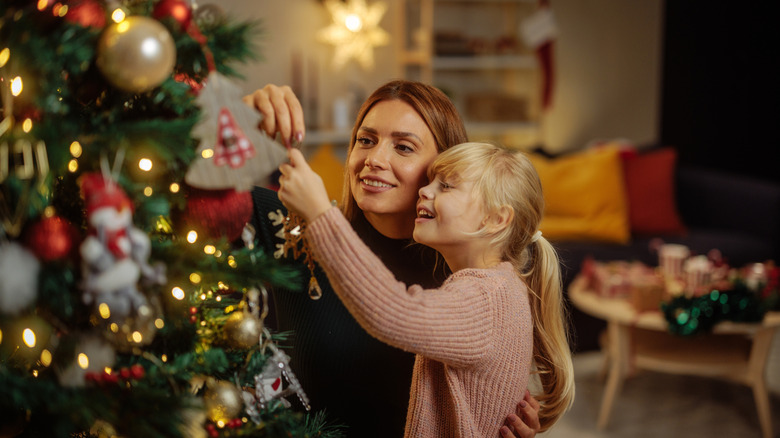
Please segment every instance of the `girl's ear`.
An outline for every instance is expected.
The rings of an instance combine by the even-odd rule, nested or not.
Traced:
[[[514,211],[509,205],[502,205],[502,206],[488,214],[483,221],[484,230],[491,234],[497,233],[505,229],[512,221],[514,217]]]

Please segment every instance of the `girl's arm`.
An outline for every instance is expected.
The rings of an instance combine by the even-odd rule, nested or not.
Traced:
[[[341,213],[330,204],[321,178],[311,170],[299,150],[290,150],[290,163],[281,166],[279,197],[288,208],[302,216],[307,223],[306,236],[321,267],[326,271],[331,282],[345,305],[364,329],[382,341],[394,346],[454,365],[466,365],[482,359],[490,347],[493,311],[497,294],[487,293],[486,286],[477,278],[465,277],[456,282],[450,282],[439,290],[423,290],[418,284],[408,287],[397,280],[381,261],[361,240]]]

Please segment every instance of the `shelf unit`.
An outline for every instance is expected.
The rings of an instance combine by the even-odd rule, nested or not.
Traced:
[[[520,36],[520,22],[536,11],[537,3],[533,0],[400,0],[396,2],[398,22],[396,34],[404,39],[398,46],[398,56],[402,76],[435,85],[449,95],[464,118],[470,139],[497,141],[511,147],[528,148],[538,144],[540,115],[539,68],[534,52],[524,45]]]

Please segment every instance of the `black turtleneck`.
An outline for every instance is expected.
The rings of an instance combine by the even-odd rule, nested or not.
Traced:
[[[312,410],[325,409],[331,422],[346,425],[348,437],[403,437],[414,356],[376,340],[362,329],[337,297],[323,271],[317,267],[315,275],[322,290],[322,298],[316,301],[309,298],[307,292],[309,273],[302,261],[286,259],[285,263],[295,263],[301,273],[300,283],[284,289],[277,288],[272,294],[275,315],[266,322],[278,332],[291,331],[290,346],[291,367],[311,402]],[[361,215],[352,224],[365,243],[377,254],[398,279],[408,285],[419,284],[425,287],[437,287],[444,279],[443,260],[439,261],[437,271],[435,253],[422,245],[413,244],[407,239],[391,239],[378,232]],[[253,192],[254,208],[253,224],[257,231],[258,244],[263,246],[271,254],[282,240],[274,236],[280,227],[272,224],[267,213],[279,210],[286,212],[274,191],[257,187]]]

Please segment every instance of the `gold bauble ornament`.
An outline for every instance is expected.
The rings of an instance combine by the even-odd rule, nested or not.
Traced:
[[[230,420],[237,417],[243,407],[243,400],[240,389],[231,383],[224,381],[219,381],[210,379],[204,394],[204,401],[207,414],[209,419],[216,423],[226,423]]]
[[[159,85],[171,75],[176,61],[176,51],[173,39],[165,26],[152,18],[141,16],[131,16],[120,22],[109,26],[105,29],[98,42],[96,63],[105,78],[114,86],[125,91],[136,93],[147,91]]]
[[[228,344],[236,348],[242,348],[247,349],[258,345],[260,341],[260,337],[263,330],[262,322],[256,317],[249,312],[241,311],[236,311],[231,314],[224,326],[225,334]]]

